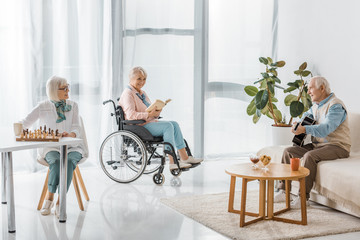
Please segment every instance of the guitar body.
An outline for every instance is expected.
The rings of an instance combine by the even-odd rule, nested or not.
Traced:
[[[295,135],[292,141],[295,144],[299,146],[303,146],[304,142],[305,139],[307,135],[306,133],[301,133],[303,134]],[[309,117],[305,117],[301,123],[297,123],[297,124],[294,129],[296,132],[297,127],[301,124],[302,126],[309,125],[313,125],[317,122],[315,120]]]

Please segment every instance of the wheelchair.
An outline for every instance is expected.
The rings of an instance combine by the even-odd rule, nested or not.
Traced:
[[[121,106],[116,106],[114,101],[110,99],[103,102],[103,105],[111,102],[115,111],[109,115],[115,116],[118,127],[118,131],[112,133],[107,136],[100,147],[99,156],[100,163],[103,170],[108,177],[113,180],[120,183],[129,183],[139,178],[143,173],[148,174],[155,173],[153,176],[153,182],[158,185],[162,185],[165,180],[163,172],[167,154],[171,155],[179,168],[170,171],[173,176],[179,176],[183,170],[188,172],[189,168],[180,168],[179,163],[179,159],[172,144],[163,141],[163,137],[154,137],[145,127],[137,125],[145,122],[145,120],[125,120],[124,113]],[[185,148],[188,155],[192,156],[191,152],[185,139]],[[192,168],[201,164],[193,164],[191,167]],[[162,154],[159,153],[161,148]],[[164,148],[168,145],[168,149]]]

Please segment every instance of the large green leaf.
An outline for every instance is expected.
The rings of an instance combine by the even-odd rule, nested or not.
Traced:
[[[268,59],[263,57],[260,57],[259,60],[260,62],[266,65],[268,64]]]
[[[256,84],[264,80],[264,78],[263,78],[261,79],[260,79],[254,82],[254,84]]]
[[[274,85],[270,82],[267,83],[267,85],[269,90],[273,95],[274,93]]]
[[[285,66],[285,61],[279,61],[277,62],[276,63],[277,68],[278,67],[282,67]]]
[[[279,83],[281,83],[281,80],[275,76],[270,77],[276,82]]]
[[[253,99],[249,105],[248,104],[247,110],[247,114],[250,116],[254,114],[255,114],[256,110],[255,102]]]
[[[290,106],[290,105],[292,102],[297,100],[297,96],[293,95],[294,94],[290,94],[286,96],[284,100],[284,102],[286,106]]]
[[[303,71],[301,70],[298,70],[294,71],[294,74],[298,75]]]
[[[255,96],[258,91],[257,87],[253,86],[246,86],[244,89],[246,93],[250,96]]]
[[[268,98],[269,96],[267,91],[266,90],[262,90],[258,92],[255,97],[255,102],[256,108],[260,110],[264,108],[268,102]]]
[[[301,64],[299,68],[299,70],[303,70],[302,71],[306,69],[307,65],[307,62],[305,62]]]
[[[260,74],[264,77],[262,78],[269,78],[269,77],[268,73],[262,73]]]
[[[282,120],[282,116],[281,112],[277,109],[274,109],[274,114],[277,121],[280,122]]]
[[[303,71],[301,74],[303,77],[307,77],[311,72],[307,70]]]
[[[292,103],[291,101],[290,108],[290,114],[292,117],[296,117],[302,114],[304,110],[304,104],[299,101],[293,101]]]
[[[268,57],[267,58],[267,59],[270,64],[274,62],[273,61],[272,58]]]
[[[262,81],[260,85],[260,89],[266,89],[267,85],[267,81]]]
[[[254,113],[253,120],[254,125],[255,124],[259,121],[260,117],[255,114]]]
[[[290,92],[298,88],[292,86],[284,90],[284,93]]]

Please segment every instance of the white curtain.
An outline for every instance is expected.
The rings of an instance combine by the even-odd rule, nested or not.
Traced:
[[[209,158],[240,156],[250,152],[255,152],[263,146],[269,144],[269,134],[270,125],[268,120],[263,117],[256,125],[252,123],[252,118],[245,113],[250,99],[243,90],[244,86],[251,84],[259,78],[260,72],[264,71],[263,66],[257,59],[262,56],[272,56],[274,23],[273,25],[274,2],[266,0],[209,0],[209,7],[209,75],[205,105],[205,155]]]
[[[164,100],[171,98],[172,100],[164,109],[161,115],[164,120],[175,120],[180,124],[183,134],[190,146],[193,146],[193,110],[194,54],[194,0],[176,0],[172,1],[164,0],[125,0],[123,7],[123,27],[124,31],[123,56],[123,83],[125,88],[128,83],[128,73],[131,68],[135,66],[142,66],[146,70],[148,75],[146,84],[144,88],[152,101],[157,99]]]
[[[0,93],[1,111],[1,126],[5,128],[12,127],[13,123],[25,117],[38,102],[47,98],[45,85],[48,78],[54,75],[65,77],[70,82],[70,99],[78,101],[80,109],[80,113],[84,120],[90,149],[90,160],[85,165],[96,164],[99,146],[106,135],[112,131],[110,119],[107,115],[110,109],[102,106],[102,101],[108,98],[112,98],[111,49],[111,0],[93,0],[89,1],[81,0],[43,1],[39,0],[29,1],[13,0],[15,1],[2,1],[0,11],[0,63],[1,69],[0,74],[1,84]],[[39,168],[33,151],[14,152],[14,159],[23,158],[28,160],[14,161],[14,167],[16,171],[33,171]]]

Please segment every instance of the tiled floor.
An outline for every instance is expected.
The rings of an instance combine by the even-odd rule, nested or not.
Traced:
[[[189,195],[228,192],[230,177],[224,172],[224,168],[242,160],[223,160],[221,161],[208,161],[196,168],[184,173],[178,178],[173,177],[166,166],[164,186],[156,186],[152,181],[152,176],[144,175],[133,183],[127,184],[119,184],[109,179],[103,172],[101,168],[90,168],[82,169],[82,174],[90,196],[90,202],[85,203],[86,210],[82,212],[78,207],[73,188],[69,190],[67,202],[67,214],[68,218],[66,223],[59,223],[53,214],[49,216],[41,216],[36,209],[46,172],[27,174],[14,174],[15,187],[16,233],[11,235],[7,231],[7,205],[1,205],[2,224],[0,226],[3,239],[32,239],[36,240],[47,239],[152,239],[160,240],[183,239],[189,240],[194,239],[201,239],[218,240],[227,238],[216,232],[190,219],[159,202],[160,198]],[[352,233],[312,239],[360,239],[360,232]]]

